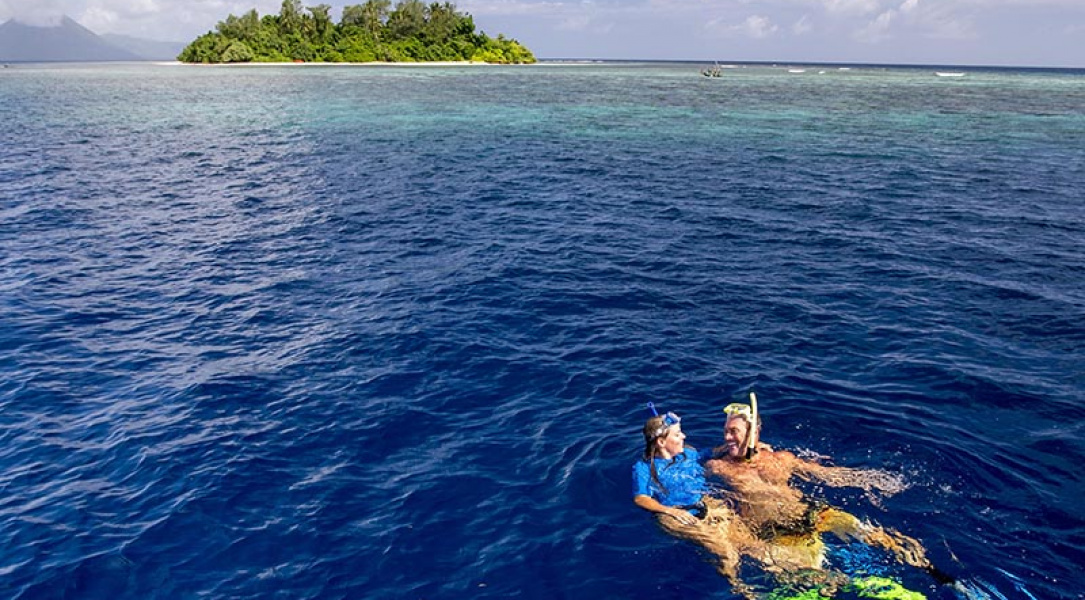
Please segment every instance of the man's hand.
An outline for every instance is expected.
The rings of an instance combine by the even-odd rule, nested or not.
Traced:
[[[677,520],[684,525],[693,525],[697,519],[687,511],[683,509],[671,507],[667,507],[664,513],[669,516]]]

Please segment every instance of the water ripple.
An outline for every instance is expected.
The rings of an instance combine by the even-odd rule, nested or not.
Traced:
[[[1072,598],[1084,586],[1076,565],[1085,561],[1080,514],[1085,332],[1082,116],[1080,74],[978,72],[951,89],[920,71],[861,69],[801,80],[769,67],[738,70],[727,87],[709,86],[685,66],[641,65],[522,69],[189,69],[130,65],[10,68],[0,95],[0,154],[0,531],[9,542],[0,565],[0,595],[16,598],[289,597],[293,598],[520,597],[721,597],[722,583],[693,548],[663,535],[629,501],[629,475],[647,400],[683,413],[692,445],[706,449],[719,441],[720,403],[753,386],[763,399],[768,439],[776,445],[904,475],[908,488],[874,507],[860,491],[834,491],[833,502],[924,539],[935,558],[1008,597]]]

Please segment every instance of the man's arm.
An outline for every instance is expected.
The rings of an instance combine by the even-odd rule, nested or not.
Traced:
[[[831,487],[857,487],[869,493],[879,491],[888,497],[903,490],[906,486],[901,476],[881,470],[871,469],[860,469],[825,465],[809,460],[801,459],[792,455],[794,461],[793,466],[795,475],[808,481],[818,482]]]

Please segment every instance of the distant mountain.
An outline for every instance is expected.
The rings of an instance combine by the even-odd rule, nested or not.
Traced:
[[[12,20],[0,25],[0,62],[70,62],[93,61],[137,61],[146,59],[134,53],[111,44],[99,36],[65,16],[57,26],[47,27],[31,26]]]
[[[162,42],[115,34],[101,34],[101,38],[116,47],[133,53],[145,60],[166,61],[174,61],[186,46],[186,42]]]

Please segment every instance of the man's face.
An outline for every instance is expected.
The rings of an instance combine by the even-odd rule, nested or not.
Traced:
[[[749,425],[745,419],[737,416],[733,416],[728,419],[725,425],[724,438],[727,455],[733,458],[745,457],[746,453],[746,440]]]

